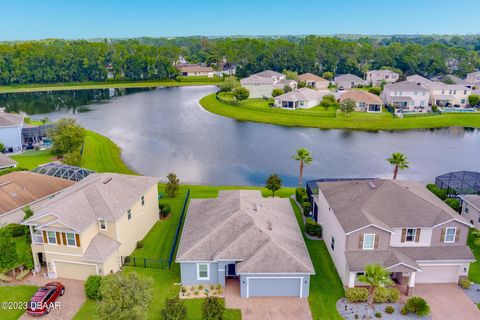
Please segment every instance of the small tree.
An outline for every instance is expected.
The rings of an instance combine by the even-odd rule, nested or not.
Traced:
[[[286,76],[287,79],[296,80],[298,79],[298,72],[294,71],[285,70],[284,69],[282,73]]]
[[[31,217],[34,213],[30,206],[27,205],[27,206],[23,208],[23,210],[25,214],[22,221],[24,221]],[[28,226],[24,226],[26,235],[27,243],[31,243],[32,241],[30,232]]]
[[[313,158],[308,150],[304,148],[302,148],[297,150],[295,155],[291,157],[300,163],[299,174],[299,178],[298,185],[299,183],[299,188],[302,188],[303,184],[302,181],[303,175],[304,165],[310,165],[313,160]]]
[[[364,275],[360,275],[358,278],[358,281],[365,283],[369,286],[369,294],[367,302],[370,307],[373,308],[373,303],[375,295],[376,290],[380,287],[384,287],[384,286],[393,284],[393,282],[390,278],[390,272],[383,267],[379,264],[366,264],[364,268],[365,272]]]
[[[4,144],[0,142],[0,153],[2,153],[5,148]]]
[[[298,89],[303,88],[307,86],[306,81],[298,81],[297,86]]]
[[[274,89],[273,89],[272,93],[272,97],[276,97],[283,94],[285,92],[282,89],[276,88]]]
[[[100,290],[103,277],[99,275],[90,275],[87,279],[84,284],[85,294],[89,299],[97,300],[101,300],[101,297]]]
[[[15,267],[18,261],[18,255],[16,249],[16,244],[9,229],[3,226],[0,230],[0,271],[5,270],[11,269]]]
[[[369,88],[368,92],[374,94],[378,96],[381,94],[382,90],[380,87],[373,87]]]
[[[187,310],[185,305],[183,301],[179,299],[178,295],[176,297],[169,299],[168,297],[165,301],[165,306],[161,311],[161,313],[162,319],[167,320],[180,320],[187,319]]]
[[[323,95],[321,102],[320,101],[320,106],[324,107],[326,111],[329,107],[338,108],[338,103],[336,100],[334,95],[329,94],[324,96]]]
[[[225,308],[224,304],[222,300],[216,297],[207,297],[204,301],[202,305],[202,320],[222,320],[224,314]]]
[[[58,156],[62,156],[64,155],[78,150],[82,144],[86,133],[84,128],[78,125],[74,119],[69,119],[65,118],[59,120],[52,129],[48,130],[48,134],[51,138],[53,142],[52,153]]]
[[[167,176],[168,181],[167,182],[165,186],[165,191],[168,197],[170,198],[174,198],[176,195],[178,191],[180,186],[179,184],[179,180],[176,175],[175,173],[169,173]]]
[[[249,90],[243,87],[238,87],[234,89],[234,95],[236,99],[240,101],[248,99],[250,92],[249,94]]]
[[[325,72],[322,75],[323,78],[330,81],[331,80],[333,79],[333,75],[334,76],[332,72],[327,72],[329,71]]]
[[[480,96],[476,94],[471,94],[468,98],[470,106],[473,107],[475,107],[480,104]]]
[[[284,92],[287,93],[292,91],[293,90],[289,85],[285,85],[283,89]]]
[[[101,319],[112,319],[127,320],[131,319],[138,320],[143,320],[148,318],[148,310],[152,296],[152,282],[151,278],[146,278],[139,276],[135,271],[127,274],[119,273],[104,277],[101,284],[100,291],[102,299],[98,304],[98,314]]]
[[[398,173],[399,169],[401,170],[408,169],[409,167],[409,162],[408,164],[407,158],[403,153],[398,152],[394,153],[393,153],[391,157],[386,159],[388,162],[394,166],[393,180],[396,180]]]
[[[240,84],[238,80],[233,76],[230,76],[226,78],[225,79],[220,85],[220,91],[225,92],[229,92],[240,86]]]
[[[265,186],[268,190],[272,191],[272,197],[274,197],[276,191],[280,190],[282,187],[282,181],[280,177],[276,174],[272,174],[267,178]]]
[[[355,101],[349,98],[348,98],[344,100],[343,100],[340,105],[340,110],[346,114],[347,116],[356,109],[356,105]]]
[[[73,151],[63,155],[62,162],[65,164],[73,166],[80,166],[81,162],[81,155],[79,150],[75,150]]]

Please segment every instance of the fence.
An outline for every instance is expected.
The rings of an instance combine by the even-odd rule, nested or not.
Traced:
[[[186,210],[190,194],[190,189],[188,189],[184,202],[182,210],[176,230],[175,234],[174,239],[170,253],[170,255],[168,261],[169,268],[170,268],[173,261],[178,241],[180,235],[180,231],[182,227],[182,224]]]
[[[159,269],[164,270],[169,269],[170,265],[169,266],[169,261],[166,259],[154,259],[141,257],[129,256],[124,256],[126,257],[122,257],[122,265],[125,266],[139,267],[144,268]]]

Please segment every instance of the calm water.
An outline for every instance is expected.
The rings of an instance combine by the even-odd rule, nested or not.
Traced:
[[[399,132],[381,132],[373,133],[337,130],[326,130],[302,128],[290,128],[258,123],[241,122],[212,114],[202,109],[198,102],[201,97],[215,91],[215,87],[184,87],[179,88],[161,88],[149,90],[106,90],[69,91],[62,93],[48,93],[0,95],[0,106],[33,114],[40,118],[48,116],[52,121],[63,117],[73,117],[87,128],[108,136],[122,148],[124,160],[133,168],[143,174],[165,177],[168,172],[176,172],[182,181],[201,184],[247,184],[258,185],[263,183],[267,175],[275,171],[282,176],[286,185],[296,185],[298,165],[290,156],[300,147],[307,147],[312,153],[316,161],[305,169],[305,178],[330,177],[391,177],[392,168],[385,160],[392,152],[399,151],[404,152],[410,160],[411,168],[400,173],[400,179],[431,180],[437,175],[456,170],[480,170],[480,134],[478,130],[451,129]]]

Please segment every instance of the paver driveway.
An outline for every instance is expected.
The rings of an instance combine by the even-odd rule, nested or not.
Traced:
[[[415,284],[415,295],[425,298],[431,307],[432,320],[457,320],[480,319],[480,311],[476,306],[458,285],[454,284]]]
[[[242,309],[242,320],[311,320],[312,317],[308,301],[308,299],[303,299],[291,297],[259,297],[246,299],[240,298],[240,286],[238,280],[229,280],[227,282],[225,294],[225,299],[226,307],[229,308]]]

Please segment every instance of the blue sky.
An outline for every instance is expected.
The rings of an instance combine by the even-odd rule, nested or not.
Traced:
[[[19,40],[53,38],[137,37],[142,36],[226,35],[275,35],[298,34],[480,34],[479,11],[480,13],[480,0],[328,0],[316,0],[312,1],[300,0],[238,0],[234,1],[202,0],[167,1],[157,0],[64,0],[60,1],[46,0],[15,0],[1,3],[0,40]]]

